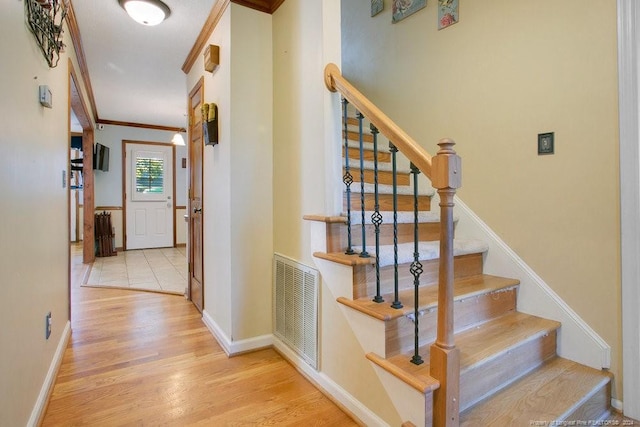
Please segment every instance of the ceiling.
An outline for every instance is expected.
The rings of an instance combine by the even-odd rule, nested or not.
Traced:
[[[110,121],[170,127],[186,127],[186,76],[181,69],[185,59],[209,15],[215,0],[164,0],[171,10],[169,18],[159,25],[152,27],[144,26],[133,21],[120,6],[117,0],[73,0],[72,5],[79,32],[96,109],[98,121]]]
[[[162,0],[171,10],[170,17],[160,24],[152,27],[140,25],[129,17],[117,0],[71,0],[77,31],[70,25],[75,42],[80,44],[82,50],[79,59],[84,55],[86,69],[80,70],[88,74],[89,96],[94,108],[97,122],[123,124],[154,128],[186,128],[186,103],[188,91],[185,74],[182,69],[206,22],[210,22],[213,6],[219,1],[223,3],[228,0]],[[273,13],[285,0],[230,0],[235,3],[268,13]]]

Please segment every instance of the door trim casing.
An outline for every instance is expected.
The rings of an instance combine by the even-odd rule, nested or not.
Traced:
[[[194,86],[189,92],[187,102],[189,112],[188,141],[188,151],[187,155],[189,160],[188,167],[188,189],[187,212],[191,217],[192,209],[192,194],[193,166],[191,163],[193,146],[192,145],[192,133],[193,113],[191,103],[192,98],[197,92],[201,92],[201,103],[204,103],[204,76],[201,76]],[[188,274],[187,299],[193,303],[191,288],[193,261],[192,247],[193,221],[189,219],[187,244],[188,264]],[[204,313],[205,305],[205,275],[204,252],[204,215],[200,216],[200,232],[202,245],[201,250],[201,258],[200,263],[202,271],[201,284],[201,290],[202,296],[201,309]],[[202,189],[201,200],[201,207],[204,201],[204,142],[203,140],[201,156],[202,162],[201,161],[200,188]]]

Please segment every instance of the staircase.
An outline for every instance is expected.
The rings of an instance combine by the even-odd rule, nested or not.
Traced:
[[[398,394],[407,394],[405,403],[395,405],[403,419],[416,425],[510,426],[551,425],[551,421],[567,421],[566,426],[599,420],[608,415],[610,408],[610,374],[559,357],[556,352],[556,337],[561,326],[559,322],[517,312],[518,280],[483,274],[483,255],[489,248],[479,240],[453,239],[453,329],[455,346],[459,351],[459,368],[446,384],[438,380],[430,364],[434,343],[438,336],[440,216],[430,210],[436,193],[425,178],[421,180],[414,199],[414,187],[418,181],[413,181],[408,167],[393,167],[387,146],[380,143],[375,152],[371,135],[360,135],[360,123],[352,112],[347,114],[343,133],[348,149],[343,149],[343,163],[351,162],[354,194],[345,195],[345,209],[349,214],[333,217],[309,216],[305,219],[326,223],[326,251],[313,253],[315,257],[351,268],[351,283],[343,284],[348,291],[336,299],[346,307],[350,317],[362,319],[370,327],[363,331],[362,320],[353,323],[354,333],[368,336],[363,340],[377,342],[365,356],[374,366],[393,401],[398,402]],[[447,411],[451,418],[434,417],[434,394],[443,387],[460,395]],[[378,202],[382,223],[379,228],[379,271],[376,270],[375,226],[370,222],[375,206],[374,182],[378,178]],[[410,272],[414,260],[415,236],[419,240],[418,249],[422,272],[419,276],[418,294],[414,295],[415,275]],[[392,183],[395,179],[397,190],[396,214],[392,210]],[[356,253],[350,255],[344,254],[349,248],[347,226],[350,222],[351,245]],[[360,139],[363,143],[363,163],[360,171]],[[395,236],[392,224],[395,215],[398,224]],[[364,203],[364,228],[362,218],[361,203]],[[417,206],[419,212],[416,219],[413,209]],[[396,273],[399,286],[394,290]],[[372,162],[377,157],[378,171]],[[370,257],[359,256],[364,250]],[[397,241],[397,255],[393,242]]]

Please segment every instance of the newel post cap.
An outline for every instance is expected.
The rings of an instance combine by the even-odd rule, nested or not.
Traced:
[[[456,189],[461,187],[461,159],[452,147],[456,144],[453,140],[445,138],[440,140],[438,144],[441,147],[436,156],[432,158],[432,185],[437,189],[445,189],[447,188]]]

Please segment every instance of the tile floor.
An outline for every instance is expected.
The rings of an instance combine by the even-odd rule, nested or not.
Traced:
[[[186,247],[173,248],[147,249],[118,252],[117,256],[96,258],[85,286],[99,286],[150,290],[184,295],[188,276],[186,254]]]

